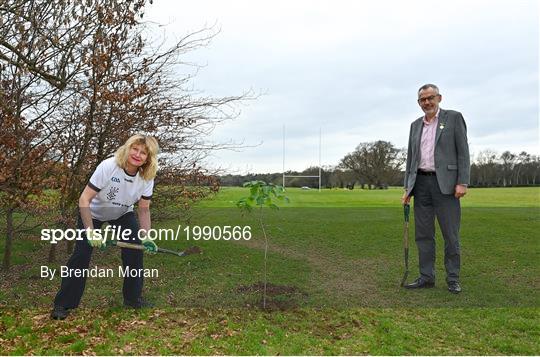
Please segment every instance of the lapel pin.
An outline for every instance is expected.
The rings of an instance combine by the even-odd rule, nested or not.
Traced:
[[[442,130],[443,128],[444,130],[444,124],[440,124],[439,128]]]

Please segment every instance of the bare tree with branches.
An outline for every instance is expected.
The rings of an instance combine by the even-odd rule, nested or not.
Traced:
[[[212,150],[225,148],[229,145],[209,143],[206,139],[215,126],[238,115],[235,104],[252,97],[249,92],[227,97],[208,97],[189,88],[194,75],[179,76],[178,66],[186,65],[180,59],[185,53],[207,45],[217,32],[210,28],[190,33],[168,48],[154,47],[155,40],[148,35],[146,24],[141,21],[145,1],[115,1],[95,0],[67,2],[60,0],[51,1],[11,1],[1,5],[4,24],[15,27],[19,31],[2,29],[0,33],[0,63],[30,74],[39,80],[41,88],[55,94],[57,104],[43,116],[28,115],[37,123],[48,129],[37,132],[33,141],[47,143],[47,158],[59,172],[55,176],[55,183],[59,188],[59,224],[66,227],[74,224],[77,208],[77,198],[98,163],[112,154],[116,148],[134,133],[144,133],[158,138],[162,152],[161,163],[164,183],[175,187],[174,194],[182,193],[185,204],[216,190],[217,181],[201,165],[205,156]],[[206,190],[189,190],[193,183],[203,183],[210,188]],[[52,245],[48,259],[53,260],[56,254]],[[36,46],[31,53],[21,53],[32,47]]]

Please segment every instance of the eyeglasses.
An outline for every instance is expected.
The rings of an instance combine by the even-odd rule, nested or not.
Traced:
[[[439,97],[441,95],[439,94],[435,95],[432,95],[428,97],[420,98],[417,100],[420,104],[426,101],[433,102],[435,98]]]

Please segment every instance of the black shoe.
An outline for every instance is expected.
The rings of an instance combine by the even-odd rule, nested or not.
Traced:
[[[57,320],[64,320],[69,314],[69,310],[66,308],[62,306],[56,305],[51,313],[51,318]]]
[[[433,288],[435,285],[435,283],[426,281],[421,278],[418,278],[413,282],[404,286],[404,288],[410,289],[425,288]]]
[[[453,282],[448,282],[448,291],[454,294],[459,294],[462,290],[461,286],[460,286],[459,282],[455,281],[451,281]]]
[[[147,308],[151,308],[155,305],[141,298],[140,298],[136,301],[124,300],[124,306],[136,309]]]

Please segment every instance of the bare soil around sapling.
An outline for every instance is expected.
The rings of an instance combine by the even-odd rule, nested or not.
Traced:
[[[250,285],[240,285],[236,290],[239,294],[246,295],[253,295],[258,297],[255,301],[255,307],[261,308],[270,311],[284,311],[298,308],[305,304],[308,294],[297,287],[294,286],[280,285],[273,284],[268,282],[266,285],[266,303],[264,300],[265,283],[260,281]]]

